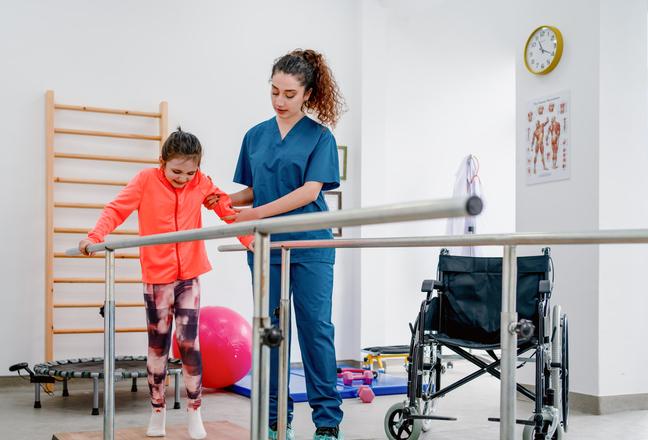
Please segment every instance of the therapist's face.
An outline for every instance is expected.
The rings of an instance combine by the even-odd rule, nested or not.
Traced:
[[[304,104],[308,99],[310,95],[310,89],[307,93],[304,87],[300,82],[298,78],[293,75],[280,72],[276,72],[271,79],[271,98],[273,107],[278,117],[287,121],[299,118],[303,115],[302,109]]]

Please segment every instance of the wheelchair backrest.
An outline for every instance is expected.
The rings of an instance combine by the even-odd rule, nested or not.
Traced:
[[[439,331],[451,337],[489,344],[500,342],[500,332],[502,281],[502,257],[467,257],[442,254],[439,258],[438,272],[444,289],[441,298],[441,315],[439,323]],[[543,255],[517,258],[517,307],[518,319],[527,319],[533,321],[537,330],[539,318],[538,305],[541,295],[539,291],[539,281],[549,279],[549,254]]]

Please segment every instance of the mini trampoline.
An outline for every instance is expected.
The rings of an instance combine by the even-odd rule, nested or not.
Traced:
[[[76,358],[64,360],[53,361],[35,365],[34,370],[35,374],[55,378],[61,378],[63,382],[62,396],[69,396],[68,385],[68,380],[79,378],[93,380],[93,400],[92,415],[99,415],[99,379],[103,379],[104,361],[103,357],[94,357],[92,358]],[[147,378],[146,356],[117,356],[115,360],[114,380],[132,379],[131,392],[137,392],[137,378]],[[169,359],[167,364],[168,374],[175,376],[175,394],[174,409],[180,408],[180,389],[181,361],[177,359]],[[35,408],[40,408],[40,383],[35,383]]]

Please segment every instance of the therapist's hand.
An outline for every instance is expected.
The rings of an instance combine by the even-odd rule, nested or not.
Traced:
[[[245,209],[241,209],[237,215],[230,217],[234,218],[234,222],[242,222],[249,221],[258,220],[262,218],[258,209],[256,208],[249,208]]]

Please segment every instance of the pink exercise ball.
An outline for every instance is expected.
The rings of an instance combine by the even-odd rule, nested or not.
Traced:
[[[226,307],[208,306],[201,308],[199,320],[199,340],[202,360],[203,380],[203,386],[209,388],[222,388],[232,385],[245,376],[251,368],[252,356],[251,348],[252,344],[252,328],[246,319],[236,312]],[[175,332],[173,338],[173,354],[175,358],[181,358]]]

